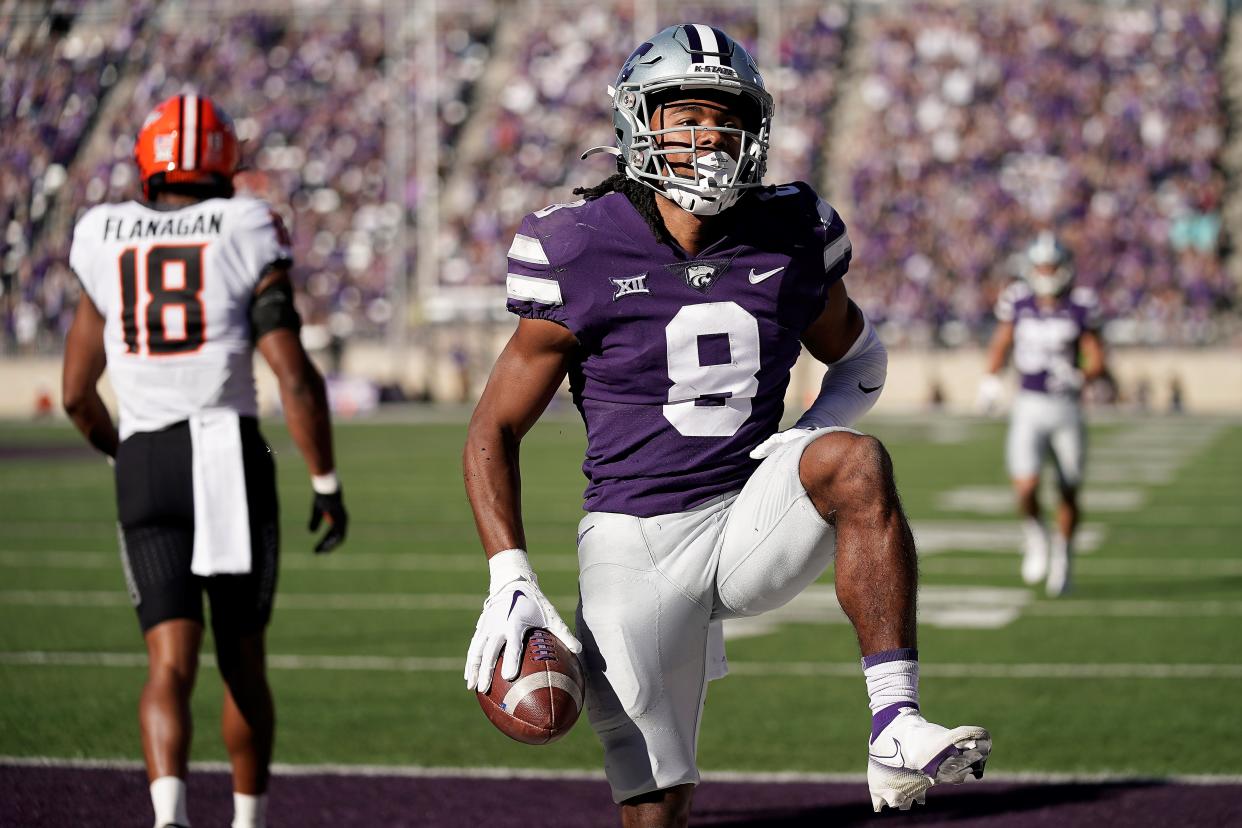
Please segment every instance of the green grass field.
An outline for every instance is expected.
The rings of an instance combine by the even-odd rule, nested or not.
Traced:
[[[1242,424],[1198,419],[1115,420],[1092,427],[1086,544],[1072,596],[1055,602],[1022,586],[1001,460],[1002,422],[874,419],[865,424],[888,444],[911,520],[922,545],[923,710],[936,721],[988,725],[996,741],[989,773],[1242,774],[1242,716],[1235,701],[1242,690]],[[304,523],[310,494],[304,467],[281,424],[264,426],[278,454],[283,515],[282,574],[270,642],[279,720],[277,759],[282,762],[599,769],[601,753],[585,720],[562,742],[538,749],[511,743],[491,728],[461,680],[461,665],[486,585],[486,573],[458,472],[464,424],[338,424],[339,465],[352,520],[348,544],[329,558],[314,557]],[[65,425],[7,424],[0,434],[0,756],[139,759],[135,706],[143,675],[140,634],[126,597],[117,551],[110,469]],[[861,773],[869,718],[853,634],[831,602],[830,574],[802,600],[757,624],[739,621],[728,649],[734,675],[710,687],[699,758],[704,769]],[[574,528],[580,516],[582,429],[577,421],[541,423],[522,446],[528,542],[542,583],[567,619],[574,613]],[[195,759],[225,759],[217,728],[218,676],[205,668],[196,695]]]

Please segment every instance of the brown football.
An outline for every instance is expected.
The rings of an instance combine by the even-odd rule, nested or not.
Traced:
[[[554,741],[567,733],[579,716],[584,698],[585,683],[580,661],[562,642],[546,629],[536,628],[531,631],[527,639],[518,676],[512,682],[502,678],[503,647],[494,669],[491,686],[486,694],[475,692],[481,707],[494,726],[507,736],[523,743],[539,745]]]

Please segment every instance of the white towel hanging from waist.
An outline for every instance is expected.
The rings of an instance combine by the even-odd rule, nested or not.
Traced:
[[[251,544],[243,452],[239,416],[232,410],[207,410],[191,416],[189,420],[192,448],[192,470],[195,528],[191,570],[195,575],[244,574],[251,572]]]

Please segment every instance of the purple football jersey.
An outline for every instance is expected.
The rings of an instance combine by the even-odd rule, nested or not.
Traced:
[[[1049,377],[1059,371],[1075,368],[1078,361],[1080,340],[1084,332],[1097,330],[1100,324],[1098,303],[1094,292],[1086,288],[1077,288],[1056,299],[1055,303],[1046,308],[1040,305],[1033,291],[1023,282],[1011,284],[1002,294],[994,311],[1001,322],[1012,322],[1014,326],[1013,361],[1020,378],[1020,386],[1024,390],[1046,393],[1058,393],[1049,387]],[[1061,393],[1077,393],[1067,390]]]
[[[520,317],[555,321],[574,333],[581,347],[570,370],[571,392],[587,428],[585,509],[645,516],[683,511],[742,486],[758,464],[747,453],[777,430],[790,371],[800,351],[800,335],[823,310],[828,287],[843,276],[850,262],[851,245],[839,215],[803,183],[766,188],[738,205],[734,230],[693,257],[659,241],[626,196],[615,192],[591,201],[553,206],[526,216],[509,252],[508,309]]]

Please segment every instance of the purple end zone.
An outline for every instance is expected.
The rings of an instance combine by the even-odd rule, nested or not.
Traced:
[[[930,790],[927,804],[909,813],[872,814],[865,783],[731,783],[705,781],[695,794],[694,825],[777,827],[880,824],[1026,827],[1172,825],[1212,828],[1242,823],[1242,785],[1185,785],[1145,782],[1082,784],[1035,784],[987,781]],[[426,827],[482,825],[495,828],[616,826],[619,821],[603,781],[325,775],[278,775],[272,780],[269,821],[273,828]],[[141,771],[12,766],[0,766],[0,826],[55,827],[147,828],[151,821],[145,776]],[[232,817],[229,777],[219,772],[191,772],[188,810],[195,826],[226,826]]]

